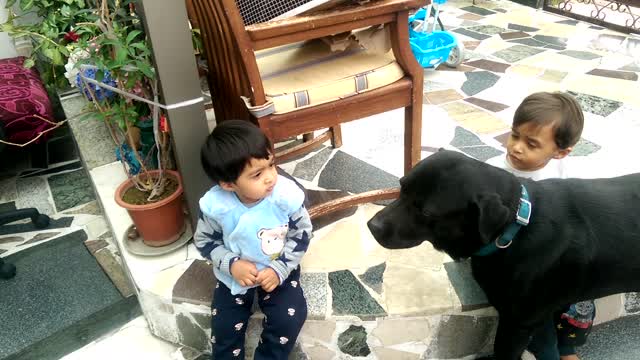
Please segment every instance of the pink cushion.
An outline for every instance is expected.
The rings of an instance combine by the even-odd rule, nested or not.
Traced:
[[[25,57],[16,57],[18,58],[0,59],[0,121],[4,125],[7,141],[18,143],[24,143],[34,138],[41,132],[54,126],[34,116],[36,114],[51,121],[55,121],[48,95],[35,68],[26,69],[22,67]],[[46,134],[40,138],[38,142],[45,140]]]

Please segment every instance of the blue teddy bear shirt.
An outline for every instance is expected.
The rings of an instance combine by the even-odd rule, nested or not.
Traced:
[[[267,267],[273,268],[283,282],[291,271],[296,268],[308,246],[311,235],[311,224],[308,214],[303,206],[304,193],[294,182],[279,175],[278,180],[272,193],[249,208],[239,200],[235,193],[223,190],[220,186],[213,186],[199,201],[201,213],[194,239],[194,243],[204,257],[212,260],[214,273],[217,279],[222,282],[230,289],[232,294],[244,294],[250,287],[242,287],[230,273],[230,261],[236,257],[253,262],[259,271]]]

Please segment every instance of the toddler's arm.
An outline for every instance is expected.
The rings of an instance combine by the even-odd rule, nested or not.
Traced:
[[[312,234],[312,229],[311,220],[305,207],[301,206],[299,210],[296,211],[289,216],[289,228],[286,241],[283,249],[279,257],[274,260],[270,263],[270,267],[276,271],[280,279],[280,283],[287,279],[292,271],[297,268],[308,247]]]
[[[203,257],[212,261],[214,266],[223,272],[232,276],[230,269],[233,260],[239,259],[239,255],[227,249],[224,245],[221,227],[217,222],[200,212],[196,230],[194,237],[194,244]]]

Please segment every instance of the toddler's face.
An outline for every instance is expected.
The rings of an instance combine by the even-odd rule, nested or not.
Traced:
[[[533,122],[529,122],[513,128],[507,143],[507,159],[514,168],[521,171],[534,171],[543,168],[552,158],[559,159],[565,157],[572,149],[560,149],[556,144],[554,138],[554,131],[553,124],[544,125],[542,126]]]
[[[275,166],[274,157],[270,155],[269,159],[253,159],[247,164],[235,183],[221,183],[221,186],[228,191],[234,191],[242,203],[249,204],[254,203],[268,196],[273,190],[277,181],[277,171]]]

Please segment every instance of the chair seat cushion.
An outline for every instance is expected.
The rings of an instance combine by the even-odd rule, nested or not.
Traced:
[[[374,51],[355,46],[342,51],[332,52],[328,44],[320,40],[313,40],[308,42],[293,44],[256,52],[257,63],[260,71],[267,100],[273,101],[276,113],[290,112],[304,107],[317,105],[379,88],[404,78],[404,72],[396,61],[391,51],[383,52]]]

